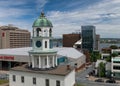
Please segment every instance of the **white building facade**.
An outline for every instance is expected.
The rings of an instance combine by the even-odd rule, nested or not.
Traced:
[[[111,67],[111,72],[112,72],[111,76],[115,78],[119,78],[120,80],[120,57],[114,57],[113,59],[112,57],[111,64],[112,64]]]
[[[116,55],[118,56],[112,57],[111,62],[111,76],[115,78],[120,79],[120,49],[113,49],[112,48],[111,53],[115,53],[119,55]]]
[[[10,81],[9,80],[10,84],[8,85],[13,86],[73,86],[75,83],[75,71],[73,70],[68,74],[67,75],[61,74],[62,75],[58,74],[59,75],[52,74],[42,73],[36,72],[32,73],[34,72],[30,73],[32,72],[19,71],[21,70],[17,71],[11,70],[10,73],[10,77],[9,75]],[[44,72],[43,70],[42,72]]]
[[[32,46],[32,50],[29,51],[29,61],[27,65],[25,65],[13,68],[10,71],[10,75],[9,79],[10,83],[10,86],[73,86],[75,83],[75,72],[74,68],[69,65],[59,66],[57,62],[57,51],[53,50],[51,45],[52,33],[52,27],[53,27],[51,22],[45,17],[44,13],[41,13],[40,17],[33,23],[33,35],[32,39],[33,43]]]

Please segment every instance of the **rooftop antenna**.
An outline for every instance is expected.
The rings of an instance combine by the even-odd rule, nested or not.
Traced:
[[[76,32],[74,33],[80,33],[80,30],[78,29],[74,31]]]

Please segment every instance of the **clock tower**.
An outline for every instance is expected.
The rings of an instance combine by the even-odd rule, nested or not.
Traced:
[[[33,27],[33,31],[31,32],[33,32],[32,43],[32,50],[30,51],[29,52],[30,59],[29,64],[30,67],[35,68],[43,69],[46,68],[53,68],[57,66],[57,51],[54,51],[52,48],[52,27],[53,27],[51,22],[46,18],[43,12],[41,12],[41,14],[39,18],[35,20],[32,27]]]

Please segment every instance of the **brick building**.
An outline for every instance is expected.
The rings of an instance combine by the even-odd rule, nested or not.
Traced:
[[[76,42],[78,42],[81,38],[81,34],[64,34],[63,37],[63,47],[73,47]],[[100,47],[99,43],[100,45],[100,35],[97,34],[95,37],[96,37],[95,42],[96,40],[95,45],[95,50],[99,50],[99,45]],[[86,58],[86,62],[89,63],[90,61],[90,55],[89,50],[85,49],[83,51],[84,55],[85,53]],[[82,50],[80,48],[77,50]]]
[[[81,39],[81,35],[79,34],[63,34],[63,47],[73,47],[73,46],[75,43],[76,42]]]

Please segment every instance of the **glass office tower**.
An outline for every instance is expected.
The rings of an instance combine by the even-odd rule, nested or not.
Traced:
[[[81,26],[82,38],[82,49],[85,50],[86,49],[90,51],[91,52],[95,49],[95,45],[96,35],[95,30],[95,26],[89,25],[85,26]]]

